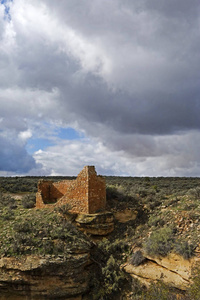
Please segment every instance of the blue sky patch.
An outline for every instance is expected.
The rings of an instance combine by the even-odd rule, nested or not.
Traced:
[[[10,10],[9,3],[14,1],[12,0],[1,0],[1,4],[4,5],[4,18],[10,21],[11,19]]]
[[[32,138],[28,140],[26,147],[26,149],[29,154],[33,154],[36,151],[41,150],[39,149],[43,150],[48,147],[51,146],[55,145],[51,140],[40,138]]]
[[[32,154],[37,151],[41,149],[41,150],[45,150],[48,147],[53,146],[57,144],[59,140],[77,140],[83,138],[84,136],[83,134],[70,127],[66,128],[57,128],[54,134],[52,138],[52,135],[49,139],[47,138],[36,138],[35,136],[31,138],[27,141],[26,149],[29,154]]]
[[[83,138],[83,135],[81,133],[70,127],[66,128],[59,128],[59,129],[57,133],[57,134],[60,139],[67,140],[74,140],[78,139]]]

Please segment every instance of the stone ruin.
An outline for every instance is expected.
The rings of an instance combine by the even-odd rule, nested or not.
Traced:
[[[85,166],[79,174],[75,180],[65,180],[57,182],[42,180],[38,181],[38,191],[36,194],[36,208],[57,207],[68,204],[71,212],[87,214],[94,214],[105,210],[106,202],[106,189],[105,178],[97,174],[94,166]]]

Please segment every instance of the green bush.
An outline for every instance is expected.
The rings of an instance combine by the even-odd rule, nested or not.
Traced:
[[[192,283],[188,291],[188,293],[189,299],[194,300],[199,300],[200,298],[200,269],[199,267],[195,267],[197,268],[193,269]]]
[[[143,198],[147,196],[148,194],[147,190],[142,188],[138,190],[140,191],[138,192],[141,198],[142,197]]]
[[[109,202],[109,200],[113,200],[114,199],[119,201],[123,201],[125,200],[127,196],[124,194],[123,189],[119,188],[121,187],[116,188],[115,186],[108,186],[106,189],[106,198]]]
[[[34,194],[29,194],[31,195],[27,195],[23,197],[22,202],[22,206],[25,208],[31,208],[35,207],[36,201],[36,195]]]
[[[9,209],[13,209],[17,208],[16,200],[12,197],[10,195],[2,194],[0,192],[0,207],[8,207]]]
[[[9,256],[13,256],[30,254],[40,254],[44,255],[48,254],[59,255],[67,255],[69,252],[78,251],[82,249],[89,251],[90,247],[90,243],[83,233],[79,231],[70,223],[53,211],[47,210],[24,210],[20,209],[20,214],[16,215],[12,215],[12,226],[9,220],[4,221],[1,228],[0,241],[0,255]],[[3,219],[2,214],[0,218]]]
[[[101,283],[98,287],[94,296],[93,295],[93,299],[99,300],[100,299],[106,299],[104,300],[110,299],[108,300],[114,299],[114,297],[115,293],[119,292],[121,286],[122,286],[125,279],[125,275],[123,271],[120,268],[120,263],[111,255],[109,259],[107,261],[105,266],[101,268],[102,274]]]
[[[195,187],[197,188],[193,188],[188,191],[188,194],[192,196],[197,200],[198,199],[200,199],[200,187]]]
[[[195,246],[193,244],[189,244],[187,240],[183,241],[179,241],[179,239],[175,245],[175,249],[174,247],[175,252],[182,256],[183,258],[187,259],[191,258],[194,254]]]
[[[143,294],[141,298],[141,300],[176,300],[178,299],[176,293],[171,290],[167,285],[162,282],[157,282],[159,283],[154,284],[156,283],[151,284],[147,291],[143,292]],[[181,299],[180,297],[179,299]]]
[[[163,227],[165,228],[162,228],[153,232],[152,233],[144,245],[145,250],[148,255],[157,256],[155,255],[165,256],[172,250],[174,242],[174,238],[173,233],[171,229],[167,227]]]
[[[32,226],[31,222],[29,222],[26,220],[22,221],[18,223],[15,223],[13,227],[16,232],[21,233],[19,232],[27,233],[32,231]]]
[[[12,210],[8,207],[4,207],[1,213],[1,217],[4,221],[13,219],[14,214]]]
[[[165,222],[164,219],[159,216],[157,216],[151,215],[148,221],[148,225],[151,227],[152,226],[158,227],[162,226],[160,227],[164,226]]]
[[[130,263],[135,266],[138,266],[143,263],[146,259],[143,255],[141,251],[139,250],[137,251],[132,255],[130,259]]]
[[[104,252],[105,257],[108,258],[112,255],[119,255],[119,257],[122,253],[127,251],[128,250],[128,246],[127,243],[123,240],[117,239],[111,242],[111,241],[107,239],[104,239],[99,243],[98,248],[103,252]]]

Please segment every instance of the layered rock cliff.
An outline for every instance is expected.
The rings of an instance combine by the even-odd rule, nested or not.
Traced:
[[[50,299],[69,298],[76,295],[80,295],[86,292],[89,287],[89,274],[87,267],[90,263],[90,254],[86,251],[85,253],[74,253],[70,254],[66,257],[43,257],[31,255],[17,258],[0,258],[0,284],[1,294],[0,298],[5,297],[13,299],[17,298],[26,299]]]

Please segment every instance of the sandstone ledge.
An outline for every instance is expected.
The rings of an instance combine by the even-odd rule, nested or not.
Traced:
[[[85,232],[89,234],[96,235],[106,235],[110,233],[114,230],[114,225],[113,214],[110,212],[103,212],[105,213],[89,214],[79,214],[76,218],[75,220],[77,228],[80,230]]]
[[[191,259],[187,260],[180,256],[174,253],[170,253],[167,257],[151,257],[147,255],[144,255],[146,258],[145,262],[138,266],[135,266],[129,263],[123,266],[124,270],[128,273],[134,278],[138,279],[147,286],[152,282],[162,281],[165,283],[177,288],[181,290],[186,290],[191,283],[191,275],[192,269],[198,259],[195,257]]]
[[[89,253],[85,253],[81,254],[77,254],[69,255],[65,258],[61,257],[52,258],[52,257],[24,256],[17,258],[9,257],[11,258],[0,258],[0,288],[6,295],[15,295],[16,298],[25,296],[29,299],[48,299],[50,298],[57,299],[61,297],[69,298],[75,296],[85,293],[89,287],[89,273],[87,270],[87,266],[91,263],[90,260]]]
[[[114,212],[115,219],[119,222],[121,223],[125,223],[127,222],[136,220],[138,213],[138,211],[134,209],[127,209],[127,208],[121,211],[118,211]]]

